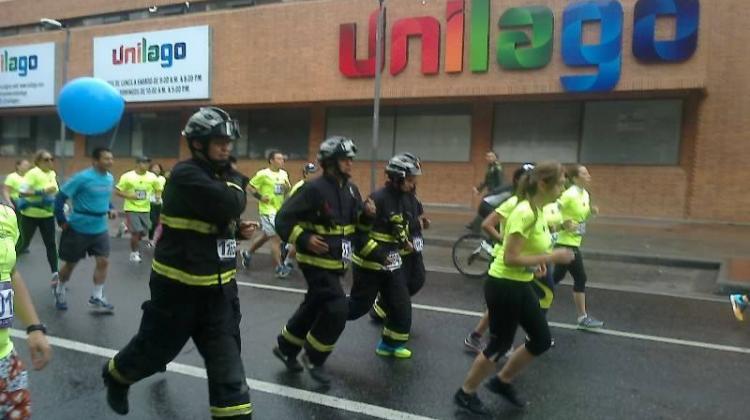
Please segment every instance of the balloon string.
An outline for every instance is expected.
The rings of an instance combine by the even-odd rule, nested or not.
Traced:
[[[114,145],[116,140],[116,136],[117,136],[121,119],[122,118],[120,118],[114,128],[111,139],[109,145],[109,150],[113,150]]]

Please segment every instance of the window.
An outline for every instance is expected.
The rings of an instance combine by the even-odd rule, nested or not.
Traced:
[[[420,106],[381,107],[380,114],[379,137],[377,159],[386,160],[397,153],[410,151],[426,161],[469,161],[471,134],[471,109],[465,105],[429,105]],[[370,159],[372,144],[373,112],[371,107],[350,107],[348,108],[332,108],[327,111],[327,121],[326,130],[327,136],[342,135],[352,138],[357,146],[359,158],[363,160]]]
[[[280,150],[294,160],[305,160],[308,156],[308,152],[310,121],[310,113],[308,108],[280,108],[278,109],[255,109],[236,114],[240,123],[241,138],[237,142],[235,152],[237,156],[245,156],[255,159],[265,160],[267,152],[273,149]]]
[[[494,112],[493,141],[493,149],[498,155],[499,160],[505,162],[532,162],[544,160],[555,160],[563,162],[577,162],[578,144],[580,136],[581,108],[581,102],[509,102],[496,104]]]
[[[140,113],[132,115],[132,132],[131,155],[135,156],[164,157],[175,157],[179,155],[179,143],[181,136],[181,131],[183,127],[182,120],[179,113]]]
[[[643,164],[676,165],[679,159],[682,117],[682,100],[633,100],[631,101],[599,101],[586,103],[581,148],[581,163],[613,164]]]
[[[127,113],[123,115],[118,126],[106,133],[100,135],[87,137],[86,146],[86,152],[89,156],[96,147],[106,147],[111,148],[115,157],[144,156],[161,158],[168,157],[177,157],[179,153],[179,144],[183,122],[179,112],[160,112],[158,113]]]
[[[406,152],[411,152],[426,161],[469,161],[471,140],[471,110],[468,105],[449,105],[411,106],[404,106],[396,108],[395,146],[395,153]]]
[[[30,156],[40,149],[48,150],[57,156],[61,155],[59,140],[60,121],[56,115],[45,115],[41,116],[0,117],[0,156]],[[66,130],[66,137],[66,156],[73,156],[74,146],[72,131]]]
[[[372,107],[349,107],[347,108],[331,108],[327,110],[326,137],[337,135],[345,136],[351,138],[357,146],[358,152],[358,159],[367,160],[371,157],[372,146],[373,112]],[[382,160],[388,160],[394,153],[394,109],[389,107],[381,107],[377,159]]]
[[[0,126],[0,156],[18,156],[20,153],[20,144],[27,144],[31,142],[31,121],[32,117],[23,116],[21,117],[3,117]]]

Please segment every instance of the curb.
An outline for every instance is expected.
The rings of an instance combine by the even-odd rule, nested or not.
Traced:
[[[719,260],[690,257],[667,255],[633,253],[590,249],[583,247],[583,251],[587,258],[598,260],[645,264],[650,265],[660,265],[673,267],[718,270],[725,264]],[[451,248],[457,238],[435,237],[430,237],[426,236],[424,240],[433,246],[439,246]]]

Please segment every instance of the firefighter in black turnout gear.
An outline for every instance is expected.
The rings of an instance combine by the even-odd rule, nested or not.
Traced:
[[[412,250],[401,250],[403,276],[406,278],[408,288],[410,296],[416,295],[423,287],[426,279],[426,270],[424,264],[422,253],[424,246],[424,241],[422,231],[429,228],[431,222],[424,214],[423,206],[416,195],[416,184],[408,196],[404,196],[404,209],[408,219],[408,230],[414,246]],[[378,322],[384,322],[387,316],[387,312],[379,294],[370,312],[371,318]],[[421,160],[416,156],[410,153],[403,153],[401,156],[409,161],[417,167],[421,169]]]
[[[246,420],[252,418],[252,409],[242,361],[239,325],[241,317],[236,280],[235,258],[236,238],[249,238],[258,222],[239,221],[246,204],[245,188],[249,179],[229,166],[229,156],[233,143],[239,136],[238,124],[223,110],[213,106],[201,109],[189,118],[182,134],[187,140],[193,157],[176,165],[163,193],[163,206],[161,218],[164,233],[156,246],[149,285],[152,298],[142,305],[143,313],[138,332],[121,351],[105,364],[103,374],[109,406],[120,415],[128,411],[127,393],[130,385],[157,372],[165,370],[167,364],[176,357],[188,339],[192,338],[205,363],[208,379],[211,418]]]
[[[369,311],[379,293],[388,314],[382,332],[382,338],[376,349],[378,355],[405,359],[411,357],[411,351],[405,347],[411,327],[411,301],[404,270],[402,268],[402,256],[414,252],[417,246],[421,247],[421,242],[416,244],[410,230],[410,221],[413,216],[409,211],[417,176],[421,175],[421,169],[417,162],[404,155],[397,155],[389,160],[385,170],[387,177],[386,185],[371,195],[377,210],[372,228],[357,247],[354,257],[353,282],[349,303],[349,320],[358,319]]]
[[[341,278],[350,265],[352,254],[352,242],[358,230],[369,228],[375,209],[371,200],[363,203],[358,188],[349,181],[353,159],[357,149],[351,139],[335,136],[327,139],[321,144],[318,156],[319,162],[324,171],[323,175],[306,183],[282,205],[275,219],[276,229],[283,241],[296,245],[297,261],[308,285],[308,291],[299,307],[283,328],[277,338],[278,346],[273,349],[274,355],[282,360],[290,371],[300,371],[304,369],[297,360],[297,356],[303,347],[306,352],[299,358],[314,380],[326,385],[332,380],[322,367],[345,326],[348,313],[347,299],[341,284]]]

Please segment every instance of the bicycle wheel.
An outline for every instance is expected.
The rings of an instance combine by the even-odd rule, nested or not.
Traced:
[[[471,233],[464,235],[457,239],[452,248],[452,260],[455,267],[462,275],[471,278],[481,278],[488,272],[489,266],[492,259],[491,255],[483,244],[487,240],[480,235]]]

